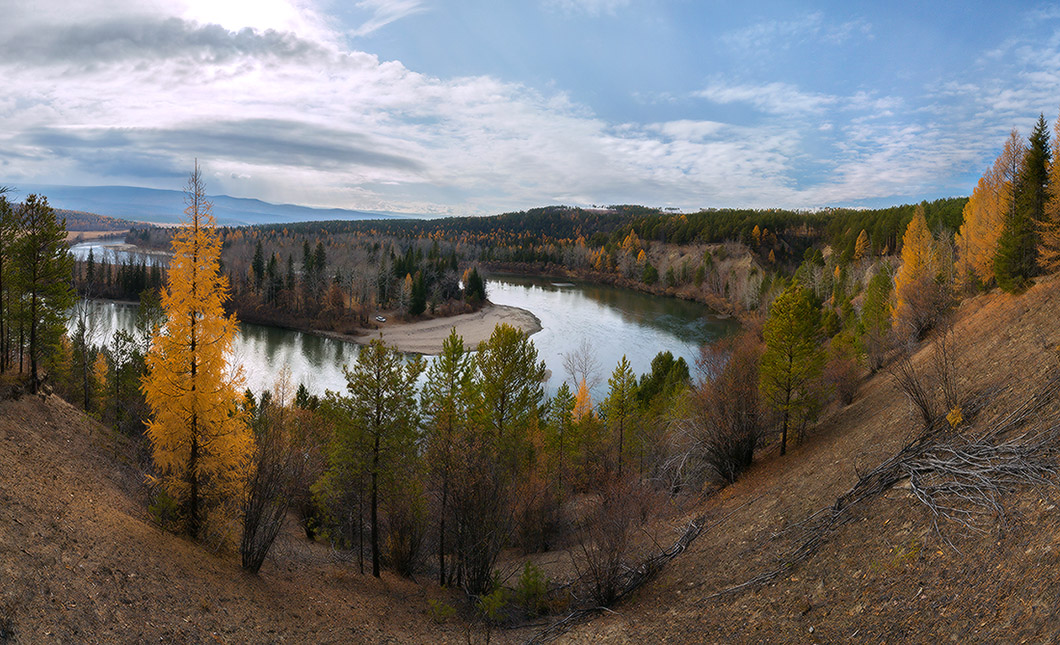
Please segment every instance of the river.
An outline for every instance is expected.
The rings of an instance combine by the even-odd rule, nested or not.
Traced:
[[[735,329],[737,323],[715,317],[705,305],[618,288],[537,277],[495,276],[487,281],[488,298],[494,303],[519,307],[533,312],[541,321],[542,330],[530,337],[551,373],[545,390],[552,394],[564,380],[563,354],[577,350],[583,339],[588,341],[600,366],[600,383],[592,394],[595,401],[606,394],[607,378],[624,354],[638,375],[649,371],[652,358],[659,352],[669,350],[693,366],[700,347]],[[357,344],[269,326],[242,324],[234,346],[234,359],[244,368],[247,384],[255,392],[270,387],[283,365],[290,367],[294,383],[305,383],[311,392],[321,394],[327,389],[340,390],[345,388],[342,366],[356,361]],[[130,329],[135,325],[136,305],[93,300],[96,343],[106,342],[117,329]],[[74,251],[87,256],[86,247]]]

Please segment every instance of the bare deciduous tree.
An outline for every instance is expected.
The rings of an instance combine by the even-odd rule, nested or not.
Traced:
[[[596,353],[588,339],[583,338],[576,349],[562,354],[564,370],[568,376],[573,387],[577,388],[583,380],[590,391],[594,389],[601,381],[601,365],[596,357]]]

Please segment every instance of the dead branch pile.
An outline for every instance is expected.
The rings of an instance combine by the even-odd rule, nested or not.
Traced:
[[[863,503],[877,498],[906,479],[912,496],[928,509],[935,529],[943,540],[952,547],[952,542],[943,534],[940,519],[977,532],[1005,520],[1004,496],[1018,487],[1058,488],[1060,445],[1060,412],[1054,404],[1050,410],[1044,409],[1060,396],[1060,376],[1054,375],[1014,409],[985,421],[977,419],[985,405],[1012,390],[984,392],[962,406],[963,424],[954,430],[945,417],[934,417],[927,428],[895,454],[859,479],[857,483],[830,506],[816,512],[801,522],[773,536],[777,539],[785,538],[796,545],[782,555],[774,568],[743,583],[721,590],[707,598],[712,598],[763,585],[789,572],[792,567],[812,557],[839,526],[855,519],[854,511]]]

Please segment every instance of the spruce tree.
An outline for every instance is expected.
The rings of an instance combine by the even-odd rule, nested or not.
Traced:
[[[1024,290],[1037,272],[1039,231],[1045,220],[1045,210],[1048,199],[1049,176],[1048,172],[1051,155],[1048,131],[1044,117],[1040,115],[1039,119],[1029,138],[1029,143],[1024,154],[1017,182],[1012,212],[999,239],[994,260],[994,268],[998,284],[1004,291],[1017,292]]]

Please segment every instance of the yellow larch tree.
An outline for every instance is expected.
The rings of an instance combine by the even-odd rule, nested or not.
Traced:
[[[210,514],[238,494],[252,446],[252,435],[239,405],[243,374],[229,364],[237,325],[235,315],[225,315],[223,306],[229,296],[228,281],[220,272],[221,241],[216,230],[197,162],[186,188],[186,219],[172,241],[173,255],[168,274],[168,284],[160,296],[167,321],[157,330],[146,358],[147,372],[140,385],[154,416],[146,428],[158,477],[153,478],[178,504],[186,533],[193,538],[200,537]]]
[[[591,417],[593,414],[593,408],[590,394],[587,386],[586,379],[582,378],[579,385],[572,414],[573,421],[577,422],[586,417]]]
[[[936,279],[937,273],[937,256],[933,237],[927,225],[923,206],[918,205],[903,237],[903,245],[901,253],[902,263],[895,280],[896,301],[893,317],[895,326],[900,328],[900,332],[919,337],[931,326],[941,301],[941,294]]]
[[[1014,202],[1013,188],[1016,177],[1014,172],[1024,154],[1024,145],[1018,133],[1014,130],[993,165],[978,182],[963,211],[963,222],[955,238],[958,254],[957,268],[958,280],[966,282],[974,278],[984,285],[988,285],[994,281],[994,261],[997,245]]]
[[[856,239],[853,257],[853,261],[856,262],[862,259],[868,255],[870,250],[870,241],[867,233],[865,229],[862,229]]]

